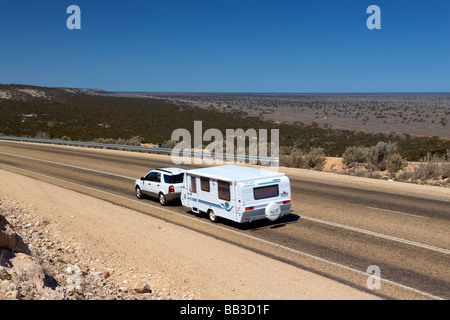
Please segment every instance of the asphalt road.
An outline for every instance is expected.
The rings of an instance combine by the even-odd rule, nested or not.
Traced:
[[[0,141],[0,168],[31,177],[109,201],[184,227],[191,229],[325,276],[388,299],[450,299],[450,222],[450,200],[435,199],[364,189],[337,184],[309,181],[301,177],[290,176],[293,198],[293,213],[275,224],[265,221],[244,225],[223,221],[218,224],[211,223],[206,217],[193,214],[177,203],[163,208],[155,199],[137,200],[134,195],[134,179],[140,177],[153,168],[175,166],[161,156],[149,156],[128,152],[111,152],[82,148],[71,148],[37,144]],[[368,289],[368,282],[378,284],[367,273],[369,266],[379,267],[381,280],[379,289]]]

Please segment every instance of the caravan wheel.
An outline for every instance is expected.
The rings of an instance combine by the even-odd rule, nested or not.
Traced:
[[[208,212],[209,219],[214,223],[216,223],[218,221],[218,217],[215,215],[214,211],[210,209]]]
[[[277,203],[273,202],[268,205],[265,210],[265,214],[267,219],[273,222],[276,221],[281,218],[281,209],[279,205]]]

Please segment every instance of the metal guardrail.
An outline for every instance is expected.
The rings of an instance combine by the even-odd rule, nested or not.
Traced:
[[[46,139],[22,137],[0,136],[0,140],[39,143],[62,145],[82,147],[108,149],[130,151],[142,152],[158,154],[172,155],[173,149],[167,148],[151,147],[127,145],[108,144],[92,142],[74,141],[51,139]],[[187,152],[189,157],[217,159],[222,159],[225,161],[232,159],[241,163],[247,163],[273,165],[279,165],[279,158],[254,156],[238,155],[232,155],[224,153],[219,153],[204,151],[182,149],[177,151],[180,156],[184,156]]]

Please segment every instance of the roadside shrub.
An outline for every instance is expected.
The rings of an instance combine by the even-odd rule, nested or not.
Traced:
[[[450,177],[450,152],[448,149],[446,155],[443,159],[442,168],[442,178],[445,179],[449,179]]]
[[[97,143],[110,144],[115,144],[118,142],[114,139],[110,138],[99,138],[93,141]]]
[[[118,138],[116,142],[116,144],[121,145],[126,145],[127,140],[122,138]]]
[[[167,140],[159,144],[159,147],[162,148],[166,148],[173,149],[178,143],[178,142],[171,140]]]
[[[298,168],[312,169],[321,170],[326,160],[325,154],[323,149],[319,147],[317,148],[313,147],[307,154],[302,150],[295,147],[290,149],[282,149],[280,157],[280,165],[283,166]]]
[[[298,168],[305,168],[306,166],[305,153],[301,150],[297,148],[293,148],[289,151],[283,151],[287,153],[288,154],[284,154],[280,155],[280,165],[283,166]]]
[[[411,181],[415,171],[413,170],[415,169],[410,169],[412,170],[404,170],[399,173],[396,177],[396,180],[401,181]]]
[[[319,170],[323,169],[326,159],[325,154],[323,148],[319,147],[313,147],[305,156],[305,160],[308,167]]]
[[[380,141],[375,146],[367,147],[348,147],[343,154],[342,159],[343,163],[348,166],[354,163],[365,163],[368,169],[384,171],[388,170],[391,172],[396,172],[406,167],[407,163],[405,159],[398,153],[398,148],[397,143],[388,142],[388,143]]]
[[[387,158],[386,165],[387,170],[391,173],[395,173],[405,168],[408,164],[408,162],[399,154],[393,154],[395,155],[391,155]]]
[[[127,140],[125,144],[135,146],[139,146],[143,143],[145,143],[145,138],[144,138],[140,136],[135,136],[128,140]]]
[[[442,179],[446,179],[450,178],[450,162],[448,160],[441,166],[443,166],[442,169]]]
[[[368,148],[362,147],[351,146],[346,149],[342,156],[342,162],[346,165],[348,165],[352,163],[365,163],[367,160]]]
[[[49,134],[46,132],[39,131],[35,134],[35,138],[42,139],[47,139],[49,138]]]
[[[372,166],[376,169],[384,172],[387,168],[387,159],[391,156],[397,154],[397,150],[398,148],[396,143],[391,143],[379,142],[374,146],[369,148],[368,153],[367,163]]]
[[[445,179],[450,176],[450,164],[448,159],[442,158],[432,154],[428,153],[427,155],[415,170],[411,178],[415,180],[426,181],[426,180]]]

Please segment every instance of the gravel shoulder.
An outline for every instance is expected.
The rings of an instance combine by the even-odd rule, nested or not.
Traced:
[[[98,277],[102,285],[79,298],[116,299],[217,299],[221,300],[236,299],[287,299],[379,299],[374,296],[329,279],[196,232],[98,199],[0,169],[0,209],[14,216],[12,224],[37,258],[41,259],[45,268],[57,281],[68,266],[79,265],[87,282],[90,277]],[[152,292],[145,295],[132,293],[134,288],[138,287],[147,282]],[[59,255],[49,260],[49,254]],[[100,291],[108,289],[108,294]]]

